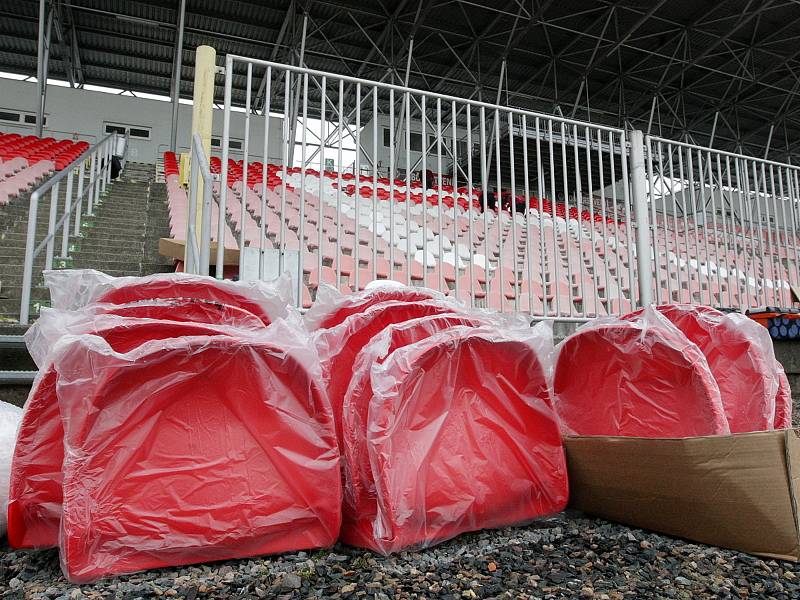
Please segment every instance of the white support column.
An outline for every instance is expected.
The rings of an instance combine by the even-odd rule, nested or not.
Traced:
[[[651,243],[646,175],[644,136],[642,130],[632,130],[630,134],[630,164],[631,192],[634,216],[636,223],[636,242],[639,296],[639,305],[646,306],[653,302],[653,296],[652,283],[653,279],[651,251]]]

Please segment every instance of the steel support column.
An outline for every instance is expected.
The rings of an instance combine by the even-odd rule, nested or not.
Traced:
[[[175,153],[177,146],[177,136],[179,113],[179,105],[181,81],[183,40],[186,0],[179,0],[179,4],[178,25],[176,33],[176,39],[174,55],[171,92],[172,100],[172,115],[170,145],[170,150]]]

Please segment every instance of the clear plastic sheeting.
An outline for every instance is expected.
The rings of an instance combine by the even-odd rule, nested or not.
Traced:
[[[558,345],[553,382],[555,405],[565,434],[606,435],[652,437],[687,437],[730,433],[719,390],[705,357],[698,347],[652,307],[635,317],[598,319],[581,328]]]
[[[46,308],[42,308],[38,319],[25,334],[25,341],[28,351],[40,369],[48,363],[47,357],[58,339],[65,334],[91,333],[97,318],[105,315],[139,319],[156,319],[180,322],[215,324],[251,330],[262,329],[265,325],[261,319],[248,311],[239,307],[210,301],[187,298],[169,298],[165,299],[144,300],[123,304],[91,304],[77,311]]]
[[[15,548],[55,547],[58,543],[59,522],[61,517],[64,449],[64,432],[57,398],[58,366],[51,361],[52,356],[48,355],[41,367],[27,400],[13,459],[8,515],[9,521],[9,542]],[[102,338],[114,352],[126,353],[150,341],[189,336],[213,336],[226,335],[237,337],[246,331],[212,324],[121,317],[111,314],[95,314],[91,311],[74,312],[51,309],[44,312],[41,318],[29,330],[28,338],[56,342],[65,335],[91,334]]]
[[[431,300],[447,301],[446,297],[438,291],[388,282],[384,285],[380,282],[372,282],[373,286],[368,289],[350,294],[343,294],[333,287],[321,284],[318,289],[316,301],[303,317],[307,327],[310,331],[333,328],[342,323],[351,315],[363,312],[373,305],[392,300],[396,301],[415,302]]]
[[[22,409],[0,400],[0,538],[4,537],[6,530],[6,520],[9,484],[13,450],[18,429],[22,416]]]
[[[337,426],[337,432],[341,435],[341,422],[342,406],[346,392],[353,374],[353,368],[358,354],[376,335],[390,325],[427,316],[459,312],[459,307],[453,304],[436,300],[414,301],[390,300],[371,306],[362,312],[351,314],[340,324],[330,329],[319,330],[314,337],[322,364],[323,374],[326,380],[328,396],[332,407]]]
[[[307,338],[279,320],[257,336],[190,337],[150,342],[122,355],[97,336],[67,336],[57,344],[59,406],[65,427],[64,500],[60,543],[62,566],[70,581],[82,583],[106,576],[160,567],[324,547],[335,543],[340,529],[341,476],[332,415],[320,382],[319,363]]]
[[[368,410],[373,397],[371,378],[372,365],[381,365],[391,353],[400,348],[423,340],[439,332],[457,326],[478,327],[492,324],[488,316],[445,314],[419,318],[389,326],[379,334],[359,353],[353,368],[353,374],[344,400],[342,414],[342,441],[341,448],[345,481],[343,508],[343,535],[348,536],[347,530],[356,527],[361,515],[375,504],[375,493],[365,435],[368,419]]]
[[[775,406],[774,429],[787,429],[792,427],[793,401],[789,382],[783,367],[779,361],[774,360],[775,368],[778,384],[778,390],[775,400]]]
[[[520,523],[563,510],[569,497],[566,465],[558,427],[549,392],[547,348],[551,347],[551,334],[546,327],[522,332],[455,326],[398,349],[371,370],[372,397],[365,426],[351,435],[367,448],[369,462],[359,464],[360,476],[368,480],[360,496],[358,516],[343,532],[343,541],[386,554],[404,549],[426,547],[468,531]]]
[[[211,277],[181,273],[158,274],[142,277],[114,277],[98,271],[89,269],[73,270],[56,270],[44,272],[45,283],[50,291],[53,307],[74,310],[91,303],[125,304],[139,300],[149,300],[161,298],[190,298],[212,301],[235,306],[251,312],[267,325],[275,319],[286,316],[292,304],[292,293],[290,277],[284,276],[270,283],[260,282],[237,282],[215,279]]]
[[[692,343],[696,344],[705,357],[719,389],[726,416],[731,433],[769,430],[773,428],[775,412],[775,401],[778,390],[778,376],[774,364],[775,360],[771,339],[766,329],[743,315],[734,313],[726,314],[712,308],[685,304],[656,305],[656,310],[680,330]]]

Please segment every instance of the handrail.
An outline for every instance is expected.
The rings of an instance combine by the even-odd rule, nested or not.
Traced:
[[[188,214],[187,243],[187,257],[186,272],[209,275],[212,189],[213,176],[198,133],[194,133],[192,139],[190,186]],[[203,180],[203,202],[201,216],[200,244],[198,249],[196,230],[196,221],[198,174]],[[218,274],[221,278],[222,271],[218,268]]]
[[[61,257],[67,258],[69,239],[69,219],[74,211],[75,219],[73,236],[78,236],[80,229],[80,220],[84,198],[88,198],[87,214],[92,216],[94,206],[98,204],[100,193],[105,191],[106,185],[110,182],[111,160],[116,144],[118,133],[110,134],[89,148],[66,167],[45,182],[31,193],[27,228],[20,310],[20,324],[28,324],[30,315],[30,301],[33,278],[33,262],[42,250],[46,250],[45,269],[51,269],[53,265],[55,239],[58,229],[63,227],[62,234]],[[51,193],[48,231],[46,236],[39,244],[35,245],[39,201],[47,192]],[[59,185],[66,178],[66,196],[63,216],[57,221]],[[89,186],[84,187],[86,160],[91,159]],[[78,187],[76,196],[73,201],[72,193],[74,176],[78,171]],[[126,153],[128,144],[124,146]]]

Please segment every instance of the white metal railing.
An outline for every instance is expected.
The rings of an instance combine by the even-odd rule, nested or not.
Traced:
[[[70,227],[70,217],[74,215],[73,236],[79,236],[84,202],[86,201],[86,214],[91,216],[110,180],[111,158],[116,148],[117,134],[113,132],[92,146],[74,161],[31,193],[29,205],[20,310],[20,324],[28,324],[30,315],[31,290],[33,282],[34,260],[45,250],[44,270],[53,269],[56,236],[60,228],[62,232],[60,258],[67,259],[69,251]],[[36,244],[39,201],[49,192],[51,196],[49,211],[47,235]],[[64,179],[66,187],[63,211],[59,217],[59,188]],[[89,162],[88,184],[86,180],[86,167]]]
[[[212,213],[212,190],[214,178],[210,171],[209,163],[204,151],[199,134],[195,133],[192,138],[192,146],[190,158],[190,178],[187,237],[187,248],[185,268],[185,272],[208,275],[209,271],[210,248],[212,225],[211,221]],[[203,200],[201,208],[201,228],[198,246],[198,237],[196,229],[196,218],[198,186],[199,177],[203,179]]]
[[[288,252],[300,253],[294,275],[299,303],[319,280],[355,289],[374,279],[384,278],[436,288],[476,306],[522,311],[544,318],[577,319],[627,310],[639,304],[635,221],[648,230],[646,199],[634,204],[628,163],[639,164],[644,182],[645,163],[641,144],[630,146],[627,133],[621,129],[294,66],[230,55],[226,57],[218,240],[222,239],[225,215],[237,229],[240,248],[258,248],[261,262],[271,249],[284,261]],[[281,184],[269,183],[265,164],[261,180],[251,188],[246,184],[250,168],[253,79],[255,73],[264,78],[263,114],[282,112]],[[233,117],[243,119],[244,143],[241,175],[231,176],[228,145]],[[356,143],[354,172],[369,175],[347,180],[341,171],[324,175],[326,155],[340,165],[347,135]],[[246,90],[245,112],[231,111],[232,79],[244,79]],[[378,165],[379,125],[388,129],[388,165]],[[308,133],[315,122],[323,143],[307,149]],[[302,145],[297,171],[289,171],[296,138]],[[263,148],[259,154],[267,157],[270,119],[263,118]],[[439,176],[452,178],[452,189],[428,184]],[[412,151],[411,136],[422,141],[420,151]],[[245,272],[245,252],[240,253],[240,273]],[[378,170],[388,166],[389,176],[382,180]],[[414,187],[413,179],[423,179],[423,187]],[[216,264],[223,263],[220,243]],[[397,181],[399,171],[412,177]],[[470,149],[462,157],[458,148]]]
[[[648,156],[648,184],[651,219],[653,294],[659,302],[680,301],[738,308],[792,305],[791,285],[798,286],[798,269],[800,265],[797,204],[800,197],[798,167],[790,165],[655,137],[648,137],[645,142]]]

